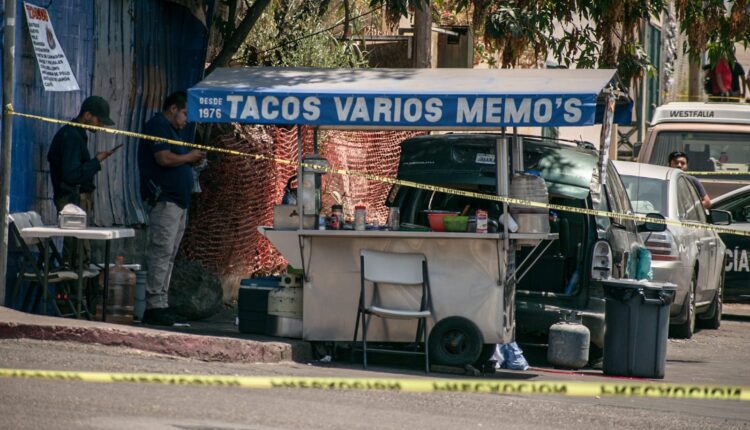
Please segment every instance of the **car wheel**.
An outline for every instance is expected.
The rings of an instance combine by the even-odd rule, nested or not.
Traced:
[[[686,339],[690,339],[694,333],[696,316],[695,315],[695,310],[696,302],[695,293],[697,278],[697,272],[694,272],[688,292],[683,307],[682,315],[685,316],[684,322],[674,325],[671,327],[674,338]]]
[[[481,332],[475,324],[466,318],[454,316],[439,321],[432,329],[429,336],[429,344],[430,360],[435,363],[451,366],[462,366],[476,362],[480,355],[483,345],[483,338]]]
[[[700,321],[702,327],[709,329],[719,329],[721,324],[721,320],[723,309],[723,301],[724,283],[725,273],[723,269],[718,284],[717,290],[713,300],[706,313],[704,314],[708,317]]]

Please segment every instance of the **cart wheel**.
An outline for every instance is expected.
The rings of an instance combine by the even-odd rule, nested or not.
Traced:
[[[477,326],[469,320],[463,317],[453,316],[439,321],[430,332],[429,339],[430,358],[434,363],[452,366],[462,366],[475,363],[479,357],[483,346],[483,337]]]

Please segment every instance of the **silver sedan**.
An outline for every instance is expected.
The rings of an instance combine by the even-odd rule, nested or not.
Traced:
[[[640,233],[646,246],[652,254],[652,265],[654,280],[671,282],[679,286],[670,311],[671,332],[674,337],[691,338],[694,331],[697,317],[707,328],[718,328],[720,324],[724,274],[725,245],[716,232],[707,230],[669,225],[663,233],[649,232]],[[669,219],[692,222],[706,223],[712,216],[717,219],[723,218],[723,214],[713,210],[708,217],[702,206],[692,178],[678,169],[659,166],[618,161],[614,164],[620,173],[635,212],[641,214],[658,213]]]

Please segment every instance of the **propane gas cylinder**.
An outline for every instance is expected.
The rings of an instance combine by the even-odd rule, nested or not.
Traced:
[[[576,313],[566,315],[562,320],[552,325],[549,329],[547,358],[548,362],[558,368],[577,369],[584,367],[587,363],[589,359],[590,332],[588,328],[582,324],[580,314]]]

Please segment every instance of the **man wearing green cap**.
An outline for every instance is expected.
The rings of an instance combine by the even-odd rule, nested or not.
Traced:
[[[92,216],[93,205],[91,194],[95,188],[93,180],[95,175],[101,168],[101,162],[113,154],[114,150],[97,152],[93,158],[89,154],[86,129],[65,124],[54,136],[47,155],[56,208],[59,212],[67,204],[72,203],[86,211],[89,220]],[[84,100],[78,116],[71,122],[95,126],[110,126],[115,124],[109,117],[110,110],[108,102],[99,96],[91,96]],[[65,237],[64,242],[63,256],[66,263],[75,268],[79,257],[75,255],[74,238]],[[88,265],[90,258],[90,246],[88,241],[83,241],[83,264]]]

